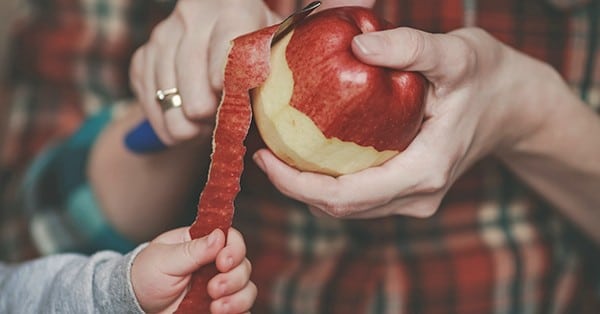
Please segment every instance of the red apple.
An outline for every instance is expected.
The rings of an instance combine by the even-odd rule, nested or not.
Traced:
[[[359,34],[392,28],[391,24],[379,18],[369,9],[358,7],[343,7],[321,11],[310,16],[303,21],[290,33],[272,47],[270,59],[271,71],[265,82],[253,91],[252,98],[255,120],[262,138],[275,155],[287,163],[301,170],[323,173],[335,176],[350,173],[381,164],[405,149],[416,135],[423,120],[423,106],[427,83],[423,76],[414,72],[399,71],[365,64],[354,57],[351,47],[352,38]]]

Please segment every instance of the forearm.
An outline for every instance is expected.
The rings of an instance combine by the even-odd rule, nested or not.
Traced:
[[[72,254],[56,255],[13,266],[0,265],[0,313],[141,313],[141,309],[136,300],[129,278],[131,262],[139,250],[136,250],[125,256],[112,252],[104,251],[89,257]]]
[[[548,85],[540,93],[528,98],[540,102],[529,107],[537,109],[537,115],[543,118],[537,127],[531,132],[515,141],[509,146],[497,151],[497,154],[506,165],[542,196],[562,211],[565,216],[570,219],[599,244],[600,242],[600,231],[597,227],[600,223],[600,118],[573,94],[561,80],[545,80],[555,84]],[[536,113],[534,109],[528,114]]]
[[[199,185],[207,164],[210,150],[209,135],[205,141],[198,140],[178,145],[162,152],[140,155],[130,152],[123,144],[124,135],[141,121],[142,113],[136,106],[115,119],[103,132],[92,149],[88,169],[89,178],[100,207],[107,219],[119,233],[134,241],[145,241],[163,231],[173,227],[184,211],[191,210],[185,206],[190,194],[199,192]]]

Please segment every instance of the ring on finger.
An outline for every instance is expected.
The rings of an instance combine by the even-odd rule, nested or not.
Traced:
[[[156,98],[161,107],[163,111],[166,111],[173,108],[177,108],[182,106],[182,100],[177,88],[170,88],[168,89],[160,90],[160,89],[156,91]]]

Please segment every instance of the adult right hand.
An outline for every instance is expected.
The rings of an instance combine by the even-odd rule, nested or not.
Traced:
[[[231,40],[240,35],[277,22],[279,18],[260,0],[209,0],[205,1],[193,0],[179,0],[171,15],[156,26],[151,35],[150,40],[135,52],[130,70],[131,85],[146,115],[160,139],[168,146],[211,132],[223,79],[223,69]],[[179,108],[163,111],[156,100],[156,91],[177,88],[184,104]]]

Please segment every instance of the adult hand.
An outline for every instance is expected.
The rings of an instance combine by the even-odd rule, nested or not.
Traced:
[[[261,0],[233,0],[229,1],[215,0],[179,0],[169,17],[156,26],[151,35],[150,40],[135,52],[130,70],[131,85],[149,120],[161,140],[169,146],[203,134],[210,134],[218,102],[218,95],[222,86],[224,64],[231,40],[240,35],[276,22],[277,18]],[[181,108],[168,110],[163,112],[156,100],[156,91],[177,88],[182,99],[183,104]]]
[[[207,236],[199,239],[191,240],[187,227],[177,229],[164,233],[155,239],[136,256],[131,269],[131,282],[139,303],[145,312],[152,313],[164,312],[173,313],[185,295],[192,273],[206,264],[215,262],[220,273],[209,281],[207,291],[214,300],[211,305],[211,313],[247,313],[254,302],[257,292],[256,286],[249,280],[251,269],[250,262],[245,258],[246,248],[241,234],[235,229],[229,230],[226,244],[223,232],[217,229]]]
[[[149,120],[162,142],[171,145],[199,136],[210,135],[222,87],[223,70],[231,40],[238,36],[278,22],[282,19],[269,9],[262,0],[179,0],[173,12],[153,30],[150,40],[135,52],[130,70],[131,85]],[[156,91],[177,88],[183,103],[182,108],[163,111],[156,100]],[[372,6],[375,0],[331,0],[323,2],[322,9],[335,6],[348,5]],[[286,15],[292,12],[279,12]]]
[[[425,120],[419,133],[407,149],[381,166],[336,178],[312,173],[300,172],[287,166],[265,149],[256,153],[255,160],[278,189],[286,195],[308,204],[313,211],[337,217],[368,218],[400,214],[426,218],[434,213],[452,183],[476,161],[536,129],[544,118],[544,110],[539,107],[541,96],[562,83],[557,74],[546,65],[517,52],[502,44],[480,29],[462,29],[446,34],[431,34],[408,28],[390,30],[360,35],[354,39],[352,48],[356,56],[365,63],[398,69],[421,72],[431,83],[426,99]]]

